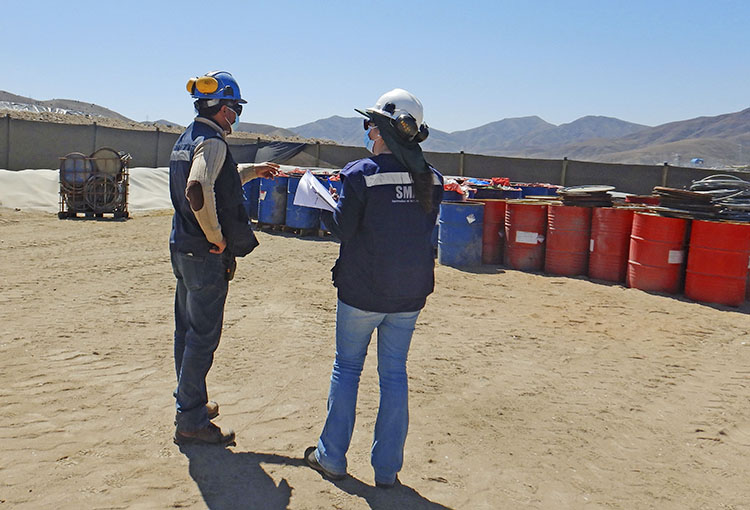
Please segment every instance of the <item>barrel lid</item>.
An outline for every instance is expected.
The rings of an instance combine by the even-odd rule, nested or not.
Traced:
[[[582,185],[578,186],[565,187],[559,190],[560,193],[565,194],[574,194],[597,193],[605,193],[617,189],[613,186],[607,185]]]

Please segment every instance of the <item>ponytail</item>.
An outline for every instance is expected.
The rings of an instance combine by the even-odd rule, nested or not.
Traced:
[[[415,191],[415,195],[419,203],[425,212],[428,213],[432,211],[434,199],[433,198],[434,193],[433,186],[433,174],[431,171],[428,173],[418,173],[410,171]]]

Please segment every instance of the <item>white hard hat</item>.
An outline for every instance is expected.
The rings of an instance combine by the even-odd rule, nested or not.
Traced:
[[[391,124],[396,130],[400,137],[406,141],[419,143],[425,140],[429,134],[429,128],[423,121],[423,106],[417,97],[404,89],[396,88],[382,95],[376,102],[374,106],[363,111],[356,109],[354,110],[370,118],[375,113],[389,118]],[[367,125],[365,122],[365,130]]]
[[[423,122],[423,108],[422,104],[418,98],[404,89],[396,88],[384,94],[376,101],[375,105],[367,110],[374,111],[388,116],[395,120],[401,113],[406,113],[412,116],[419,127]]]

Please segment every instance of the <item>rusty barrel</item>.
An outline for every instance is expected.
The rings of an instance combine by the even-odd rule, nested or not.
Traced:
[[[503,264],[503,252],[505,231],[504,227],[505,223],[506,201],[501,199],[488,199],[473,199],[470,201],[480,202],[484,204],[484,214],[482,240],[482,264],[495,265]]]
[[[588,276],[594,279],[617,282],[624,282],[627,272],[629,248],[633,217],[633,210],[621,208],[599,207],[593,210],[592,215],[589,251]]]
[[[531,271],[540,271],[544,268],[545,241],[547,221],[547,202],[520,200],[508,200],[506,204],[505,227],[504,264],[513,269]]]
[[[549,204],[547,218],[547,229],[544,271],[550,274],[566,276],[584,275],[587,273],[590,231],[591,223],[591,207],[557,205]]]
[[[750,224],[742,223],[695,220],[692,223],[685,281],[685,295],[689,298],[697,301],[722,304],[732,306],[739,306],[744,302],[748,275],[748,264],[750,260]]]
[[[649,213],[638,212],[634,214],[629,251],[627,278],[627,286],[642,290],[678,294],[681,289],[685,256],[685,240],[689,221],[684,219],[664,217]]]

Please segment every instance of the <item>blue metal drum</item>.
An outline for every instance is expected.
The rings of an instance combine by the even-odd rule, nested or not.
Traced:
[[[531,196],[548,196],[548,188],[549,187],[545,186],[523,185],[519,185],[522,191],[522,197]]]
[[[285,222],[286,226],[293,228],[306,229],[317,229],[320,221],[320,210],[318,209],[294,205],[294,198],[302,176],[295,176],[288,177],[286,208],[286,217]]]
[[[484,208],[484,204],[476,202],[443,202],[440,207],[439,220],[438,247],[438,263],[455,267],[468,267],[482,265],[482,247]]]
[[[455,201],[462,201],[465,199],[464,195],[458,192],[450,190],[444,190],[442,202],[451,201],[451,202]]]
[[[258,213],[259,191],[260,183],[261,179],[255,178],[243,185],[243,190],[245,197],[244,205],[248,214],[249,218],[258,220]]]
[[[503,194],[501,198],[506,199],[519,199],[523,197],[523,192],[521,188],[511,187],[503,187]]]
[[[260,178],[259,189],[258,221],[263,224],[278,225],[285,225],[287,197],[288,177],[277,176],[275,179]]]

